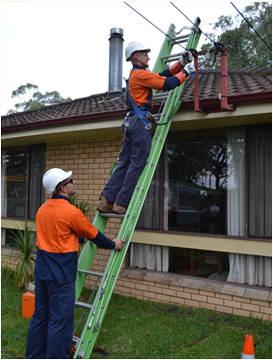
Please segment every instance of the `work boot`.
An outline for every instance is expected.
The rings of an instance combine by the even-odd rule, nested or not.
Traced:
[[[120,206],[115,204],[112,210],[113,213],[120,214],[126,214],[127,208],[123,207]]]
[[[113,204],[110,202],[102,195],[101,200],[97,208],[98,211],[105,213],[111,213],[113,208]]]

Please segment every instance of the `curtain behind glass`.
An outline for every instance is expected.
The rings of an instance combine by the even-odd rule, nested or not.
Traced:
[[[45,199],[45,192],[44,188],[42,184],[42,178],[45,172],[46,164],[46,149],[45,145],[41,146],[35,146],[31,147],[31,154],[30,159],[31,157],[30,168],[30,184],[29,207],[29,219],[35,219],[36,214],[40,206],[44,203]]]
[[[228,202],[228,235],[241,236],[245,236],[244,228],[245,220],[245,143],[245,132],[241,129],[231,129],[227,131],[228,145],[227,149],[228,153]],[[227,281],[241,283],[246,283],[250,285],[255,285],[272,287],[272,260],[268,257],[230,253],[229,256],[230,269]],[[268,175],[267,171],[261,174],[261,170],[256,166],[254,161],[250,166],[251,171],[250,178],[250,183],[255,185],[252,191],[258,187],[259,179]],[[257,153],[257,147],[260,148],[259,140],[257,140],[258,134],[255,129],[250,137],[256,137],[255,145],[252,143],[251,153]],[[261,163],[268,162],[262,156]],[[263,156],[271,158],[268,153]],[[252,163],[252,158],[250,155],[250,163]],[[253,165],[255,169],[253,172]]]
[[[130,266],[144,269],[168,272],[168,247],[162,246],[131,243],[130,248]],[[137,228],[154,229],[159,229],[160,209],[160,164],[159,162],[155,172],[149,189],[137,224]]]
[[[256,128],[250,132],[249,157],[249,176],[250,180],[249,185],[249,235],[257,237],[272,237],[272,137],[271,128],[267,127],[262,127],[260,128]]]

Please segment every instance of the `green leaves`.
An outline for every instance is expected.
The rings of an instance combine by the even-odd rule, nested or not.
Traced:
[[[257,36],[257,32],[269,46],[272,47],[272,4],[265,2],[255,2],[248,6],[241,12],[242,14],[256,31],[256,33],[242,17],[238,14],[233,18],[230,16],[220,16],[214,25],[213,30],[222,32],[220,36],[220,42],[228,47],[228,68],[253,68],[272,67],[272,53],[262,40]],[[220,68],[220,56],[218,55],[214,68]],[[217,38],[215,34],[208,34],[211,39],[217,42]],[[202,51],[207,49],[210,45],[204,44],[201,49]],[[209,68],[207,64],[203,67]]]
[[[44,106],[57,104],[62,102],[71,101],[73,100],[69,97],[65,98],[61,97],[59,92],[55,91],[47,92],[44,94],[38,91],[34,92],[34,90],[38,90],[38,86],[29,83],[19,86],[18,89],[13,91],[11,97],[14,98],[19,98],[22,102],[15,104],[15,110],[8,110],[7,115],[22,111],[30,110],[40,108]],[[28,98],[28,100],[25,99],[25,94]]]
[[[20,288],[24,287],[26,288],[28,284],[34,280],[34,266],[36,255],[36,234],[34,231],[34,224],[30,225],[26,220],[24,226],[24,230],[19,229],[17,225],[15,230],[10,230],[13,236],[12,238],[11,251],[9,255],[3,260],[2,265],[2,270],[8,268],[10,269],[12,265],[15,265],[14,283],[12,284]],[[9,270],[7,278],[10,274],[11,270]]]

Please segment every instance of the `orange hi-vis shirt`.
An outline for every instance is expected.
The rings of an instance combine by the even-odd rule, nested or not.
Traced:
[[[115,242],[106,237],[92,225],[89,222],[82,212],[73,205],[71,205],[69,199],[60,195],[53,195],[52,198],[41,206],[36,215],[36,228],[37,240],[36,245],[38,247],[34,273],[35,277],[44,280],[53,280],[61,284],[72,282],[76,280],[78,257],[79,235],[90,240],[99,247],[107,249],[115,249]]]
[[[81,211],[64,199],[50,199],[39,208],[36,217],[37,239],[36,244],[40,250],[43,250],[52,253],[60,253],[77,252],[79,243],[79,234],[85,238],[90,239],[96,238],[98,231],[88,220]]]
[[[137,106],[147,103],[151,89],[162,90],[169,90],[177,86],[182,84],[187,78],[185,73],[181,71],[183,67],[181,65],[179,61],[172,66],[164,71],[160,73],[153,73],[138,66],[134,66],[130,72],[129,83],[129,92],[132,99]],[[177,78],[179,81],[178,83]]]

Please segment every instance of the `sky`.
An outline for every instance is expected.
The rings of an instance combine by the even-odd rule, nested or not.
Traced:
[[[152,69],[164,39],[164,34],[172,23],[177,31],[192,24],[180,13],[183,12],[193,23],[197,16],[201,19],[200,29],[206,34],[212,33],[212,26],[221,15],[230,15],[234,18],[238,13],[231,3],[223,1],[207,2],[192,2],[172,1],[179,11],[168,1],[139,1],[95,2],[87,1],[83,2],[63,1],[1,1],[1,98],[0,107],[1,115],[5,115],[9,109],[15,109],[14,105],[21,100],[11,98],[12,91],[27,83],[37,85],[39,92],[58,91],[62,97],[76,99],[108,91],[109,61],[109,46],[110,28],[123,28],[123,53],[128,44],[133,41],[139,41],[146,47],[151,48],[149,68]],[[123,77],[127,77],[131,68],[131,64],[125,61],[124,55],[123,68]],[[232,3],[241,11],[251,2],[245,2],[237,1]],[[199,42],[198,49],[207,41],[203,33]],[[180,35],[187,34],[188,30],[183,30]],[[138,13],[144,16],[147,20],[142,17]]]

